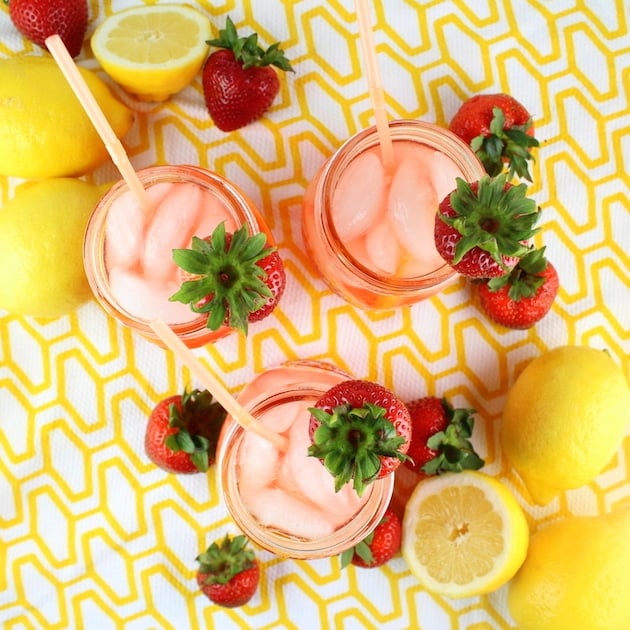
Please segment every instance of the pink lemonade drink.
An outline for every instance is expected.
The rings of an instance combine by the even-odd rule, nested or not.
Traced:
[[[374,127],[362,131],[346,141],[326,163],[308,187],[303,204],[303,236],[309,253],[328,285],[350,303],[365,309],[382,309],[411,304],[436,293],[456,277],[456,272],[439,256],[434,243],[434,221],[440,201],[455,189],[457,176],[469,181],[475,181],[485,174],[482,164],[469,147],[451,132],[439,126],[419,121],[400,120],[389,123],[394,152],[394,166],[387,173],[382,165],[378,136]]]
[[[288,438],[289,448],[283,453],[267,440],[250,431],[245,431],[229,417],[224,426],[218,448],[218,463],[223,494],[228,511],[241,530],[260,546],[280,556],[303,559],[333,556],[355,545],[375,528],[388,506],[393,490],[393,475],[371,483],[360,498],[349,483],[336,493],[334,489],[334,479],[319,460],[306,454],[310,443],[308,428],[310,416],[308,409],[333,385],[349,379],[348,375],[326,364],[311,362],[293,362],[268,371],[255,378],[239,397],[239,401],[261,422]]]
[[[141,207],[123,180],[114,185],[98,204],[88,224],[84,244],[84,262],[88,279],[95,297],[107,312],[123,323],[157,343],[158,339],[147,324],[158,317],[166,322],[188,346],[195,347],[214,341],[233,331],[225,325],[217,330],[206,329],[207,316],[195,312],[186,304],[168,299],[178,290],[184,278],[182,271],[174,262],[172,256],[173,249],[190,247],[192,237],[206,238],[221,222],[229,233],[246,223],[251,234],[265,232],[269,244],[273,245],[273,237],[257,209],[240,190],[216,174],[197,167],[180,165],[151,167],[138,172],[150,202],[148,209]]]

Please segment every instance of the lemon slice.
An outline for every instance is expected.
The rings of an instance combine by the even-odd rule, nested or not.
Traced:
[[[93,53],[107,74],[127,91],[143,101],[163,101],[188,85],[199,71],[208,53],[207,40],[211,39],[211,23],[208,17],[196,10],[184,5],[159,4],[161,5],[136,7],[118,12],[106,18],[95,31],[91,39]]]
[[[422,481],[417,485],[406,506],[403,523],[402,553],[410,570],[428,591],[452,598],[464,598],[492,592],[510,580],[525,560],[529,537],[527,522],[523,512],[515,497],[503,483],[485,474],[471,471],[448,473]]]

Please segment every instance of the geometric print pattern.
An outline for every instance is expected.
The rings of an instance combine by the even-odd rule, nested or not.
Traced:
[[[286,294],[273,316],[251,327],[249,338],[233,336],[194,351],[235,394],[263,369],[295,358],[328,360],[358,377],[379,381],[406,399],[425,394],[448,396],[456,405],[477,409],[476,444],[490,472],[510,485],[526,511],[531,531],[564,514],[600,514],[630,500],[630,434],[597,480],[542,507],[533,507],[498,447],[498,427],[507,389],[527,361],[555,345],[580,344],[607,349],[628,375],[630,364],[630,40],[628,7],[625,0],[537,2],[533,0],[398,0],[371,3],[375,42],[390,118],[417,118],[445,125],[465,98],[483,92],[508,92],[520,99],[533,114],[540,143],[529,192],[543,211],[542,231],[537,237],[559,272],[562,288],[550,314],[530,331],[508,331],[485,320],[466,281],[460,280],[438,295],[407,308],[375,312],[358,310],[331,292],[305,254],[300,227],[300,206],[307,184],[327,157],[350,135],[373,123],[352,0],[267,2],[244,0],[216,3],[187,0],[207,12],[218,29],[229,14],[239,29],[257,31],[264,45],[280,40],[296,72],[282,78],[282,89],[270,112],[261,120],[235,133],[222,133],[210,122],[203,101],[200,77],[165,104],[138,103],[101,73],[86,44],[78,62],[97,71],[135,112],[135,123],[124,140],[135,167],[167,163],[198,163],[234,181],[256,201],[275,236],[288,273]],[[191,374],[168,353],[119,325],[91,301],[57,320],[39,320],[0,312],[0,622],[8,629],[180,630],[184,628],[493,630],[515,628],[507,612],[504,588],[490,596],[455,601],[429,595],[414,579],[400,556],[378,570],[340,569],[338,560],[292,561],[259,551],[263,573],[260,591],[246,607],[232,610],[215,607],[195,587],[195,557],[213,540],[236,530],[219,497],[216,475],[170,476],[151,464],[143,452],[144,426],[152,405],[192,383]],[[5,5],[0,5],[0,56],[42,53],[14,32]],[[91,1],[89,34],[104,16],[142,1]],[[99,184],[118,178],[111,163],[88,177]],[[0,202],[9,199],[19,181],[0,177]]]

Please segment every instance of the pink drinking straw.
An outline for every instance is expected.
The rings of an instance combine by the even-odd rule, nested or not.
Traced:
[[[48,37],[45,41],[46,46],[73,90],[78,99],[102,140],[112,160],[117,167],[122,177],[142,208],[149,208],[149,200],[144,188],[131,164],[127,155],[119,139],[118,139],[69,53],[59,35],[55,34]]]
[[[286,452],[288,447],[288,441],[286,437],[272,431],[254,418],[240,405],[210,370],[203,365],[190,349],[181,340],[166,323],[159,319],[149,322],[150,327],[161,340],[175,355],[183,364],[187,366],[205,388],[212,394],[215,399],[243,429],[252,431],[272,443],[282,452]]]
[[[362,45],[367,81],[372,103],[380,146],[382,163],[386,171],[390,171],[394,163],[393,148],[385,105],[384,94],[380,77],[373,38],[373,32],[366,0],[355,0],[355,9],[358,17],[360,40]]]

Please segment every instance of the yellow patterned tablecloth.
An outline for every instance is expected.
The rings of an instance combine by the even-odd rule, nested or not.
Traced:
[[[199,79],[165,105],[140,104],[113,88],[138,114],[125,141],[136,168],[159,163],[195,163],[215,170],[242,186],[260,205],[276,237],[288,271],[288,288],[276,315],[253,327],[247,340],[235,336],[195,352],[236,392],[256,373],[290,358],[327,359],[359,377],[377,380],[407,399],[425,393],[449,396],[456,404],[478,409],[477,445],[487,462],[486,470],[511,485],[526,509],[532,530],[561,514],[602,513],[630,498],[630,435],[604,472],[588,487],[568,493],[545,508],[533,508],[498,448],[498,424],[507,389],[526,361],[551,347],[568,343],[607,348],[628,373],[630,342],[630,36],[627,0],[475,0],[390,0],[374,3],[375,38],[390,117],[415,118],[446,124],[464,98],[477,93],[505,91],[517,96],[534,115],[541,144],[530,191],[544,211],[542,239],[561,276],[561,291],[551,313],[536,328],[518,333],[493,326],[480,313],[464,280],[413,308],[375,313],[358,311],[330,292],[306,258],[300,231],[300,203],[309,179],[343,139],[373,122],[362,65],[352,0],[229,0],[214,2],[187,0],[208,12],[217,27],[230,15],[239,27],[257,30],[265,46],[280,39],[297,73],[287,76],[271,112],[261,121],[230,135],[216,130],[206,113]],[[399,556],[381,570],[340,569],[338,559],[298,562],[260,553],[264,574],[260,590],[248,606],[233,611],[215,607],[196,590],[194,558],[209,542],[235,529],[221,502],[214,474],[172,477],[150,464],[143,452],[144,423],[153,404],[189,384],[190,374],[169,354],[118,325],[91,301],[69,316],[46,322],[0,312],[0,625],[8,630],[241,628],[482,630],[515,628],[505,608],[505,588],[492,596],[456,602],[431,596],[421,588]],[[4,4],[0,10],[0,56],[39,51],[15,35]],[[142,0],[91,0],[90,33],[103,16]],[[18,181],[0,179],[0,195],[6,202]],[[117,178],[111,164],[97,172],[99,182]],[[78,63],[97,69],[86,45]]]

